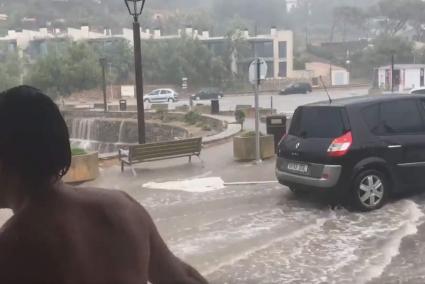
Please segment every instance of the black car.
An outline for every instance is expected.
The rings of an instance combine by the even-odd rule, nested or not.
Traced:
[[[346,200],[359,209],[365,211],[377,209],[383,206],[390,194],[416,188],[425,188],[425,96],[417,95],[387,95],[345,99],[301,106],[295,111],[289,132],[280,142],[276,170],[277,179],[296,193],[308,191],[327,191]]]
[[[219,89],[213,88],[204,88],[206,89],[201,89],[199,92],[194,95],[192,95],[192,99],[195,100],[214,100],[223,98],[224,96],[223,91],[222,93]]]
[[[306,94],[310,92],[312,92],[312,87],[310,83],[294,83],[292,84],[291,84],[287,87],[286,88],[281,90],[280,93],[281,95],[296,94]]]

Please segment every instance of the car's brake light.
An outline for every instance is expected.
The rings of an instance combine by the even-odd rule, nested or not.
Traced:
[[[328,155],[331,157],[341,157],[347,154],[348,151],[351,146],[353,141],[352,139],[352,135],[351,130],[343,135],[337,138],[335,138],[331,144],[328,149]]]

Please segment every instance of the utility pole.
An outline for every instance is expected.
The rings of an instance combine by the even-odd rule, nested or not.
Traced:
[[[104,107],[104,111],[105,113],[108,112],[107,100],[106,87],[106,62],[106,58],[100,58],[100,64],[102,68],[102,87],[103,95]]]
[[[261,163],[261,157],[260,134],[260,124],[259,101],[259,96],[261,80],[266,78],[267,72],[267,64],[265,60],[261,58],[257,58],[250,64],[249,71],[249,78],[250,82],[253,86],[255,93],[255,139],[256,143],[255,152],[256,162],[257,164]]]
[[[395,61],[395,57],[394,54],[392,54],[391,59],[391,92],[394,93],[394,82],[395,84],[394,75]]]
[[[256,163],[261,163],[261,158],[260,137],[260,125],[259,104],[259,93],[261,81],[261,61],[258,57],[256,67],[257,83],[255,89],[255,123],[256,143]]]

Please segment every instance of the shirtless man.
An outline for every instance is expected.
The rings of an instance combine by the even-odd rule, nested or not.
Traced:
[[[38,90],[30,87],[22,86],[0,93],[0,208],[11,208],[15,215],[0,229],[0,284],[137,284],[150,282],[154,284],[195,284],[208,282],[195,269],[181,261],[171,253],[160,236],[151,218],[141,205],[123,192],[92,189],[75,189],[60,182],[61,177],[68,171],[71,158],[68,129],[56,105]]]

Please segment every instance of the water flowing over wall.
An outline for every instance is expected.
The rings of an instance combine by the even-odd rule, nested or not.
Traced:
[[[72,146],[81,148],[92,151],[97,151],[100,153],[110,153],[118,151],[119,148],[130,144],[137,144],[137,122],[135,119],[115,118],[103,118],[95,117],[89,118],[73,117],[75,116],[67,117],[65,115],[65,120],[68,125]],[[147,143],[167,141],[188,137],[188,131],[182,128],[164,124],[150,123],[146,123],[146,137]]]

